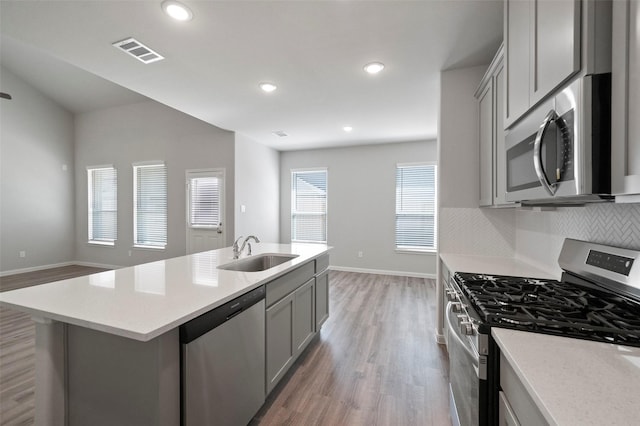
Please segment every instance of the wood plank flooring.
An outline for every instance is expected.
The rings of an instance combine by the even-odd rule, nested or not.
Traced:
[[[0,306],[0,425],[34,425],[35,328],[30,315]],[[104,269],[72,265],[45,270],[13,275],[0,278],[0,291],[6,291],[89,274],[104,271]]]
[[[448,413],[448,362],[446,351],[435,343],[435,284],[433,280],[342,272],[331,272],[330,308],[331,314],[316,341],[312,343],[280,385],[271,394],[250,425],[430,425],[445,426],[451,424]],[[35,331],[30,316],[0,307],[0,425],[33,425],[34,397],[34,353]],[[0,278],[0,289],[24,287],[100,271],[93,268],[69,270],[66,266],[55,273],[51,270]]]
[[[330,318],[323,327],[318,341],[313,342],[289,375],[272,393],[252,423],[267,425],[449,425],[448,384],[448,358],[445,351],[435,343],[435,281],[423,279],[342,272],[330,272]]]

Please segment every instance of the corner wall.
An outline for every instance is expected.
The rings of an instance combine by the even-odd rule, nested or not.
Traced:
[[[0,230],[1,234],[0,249],[0,272],[36,269],[43,266],[70,262],[74,260],[74,218],[74,116],[33,88],[5,68],[0,68],[0,86],[2,91],[12,95],[12,100],[0,99]],[[26,257],[19,257],[19,251],[25,251]]]
[[[280,155],[278,151],[256,142],[243,135],[235,133],[235,238],[242,236],[256,235],[263,242],[278,243],[280,238],[279,220],[280,174]],[[246,208],[242,212],[242,206]]]
[[[300,151],[281,152],[280,183],[280,226],[281,242],[286,243],[291,240],[291,169],[298,169],[327,167],[328,174],[328,244],[334,247],[331,253],[331,266],[337,269],[359,271],[372,271],[434,277],[436,272],[436,253],[405,254],[395,252],[395,171],[397,163],[426,162],[436,162],[436,141],[419,141],[414,142],[334,148]],[[358,257],[358,251],[363,251],[363,258]]]

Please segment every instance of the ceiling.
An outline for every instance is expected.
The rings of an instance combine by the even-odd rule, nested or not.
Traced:
[[[502,1],[479,0],[367,1],[243,1],[183,1],[194,13],[193,21],[176,22],[163,13],[160,0],[104,1],[97,0],[53,1],[0,1],[0,63],[75,114],[150,98],[224,129],[232,130],[278,150],[284,150],[431,139],[436,137],[439,96],[439,75],[442,70],[489,63],[502,40]],[[146,65],[113,47],[113,43],[132,36],[164,56],[163,60]],[[379,75],[368,75],[363,70],[364,64],[379,60],[387,66]],[[278,85],[276,92],[263,93],[257,85],[264,80]],[[275,136],[273,131],[284,131],[288,137]],[[349,134],[342,129],[348,125],[354,128]]]

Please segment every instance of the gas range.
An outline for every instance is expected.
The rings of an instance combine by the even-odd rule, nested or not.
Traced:
[[[450,362],[450,395],[454,424],[483,426],[498,424],[500,350],[491,335],[491,328],[499,327],[621,345],[640,347],[640,251],[612,247],[566,238],[558,262],[563,271],[561,281],[535,278],[456,272],[447,284],[446,293],[448,300],[445,316],[445,335]]]
[[[494,326],[591,340],[640,347],[640,303],[627,297],[596,288],[562,281],[506,276],[465,273],[455,273],[454,278],[480,318],[480,333],[489,327]]]

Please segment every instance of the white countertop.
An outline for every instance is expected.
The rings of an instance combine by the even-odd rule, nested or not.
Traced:
[[[543,415],[550,424],[565,425],[625,425],[638,424],[640,417],[640,348],[630,347],[507,329],[492,328],[492,333],[501,350]]]
[[[288,272],[301,264],[318,257],[329,250],[328,246],[320,244],[274,244],[262,243],[253,245],[253,255],[264,253],[292,253],[300,256],[266,271],[256,272],[240,272],[216,269],[220,265],[234,261],[231,247],[124,268],[56,282],[0,293],[0,305],[26,312],[35,317],[55,320],[142,341],[148,341],[254,288]]]
[[[487,274],[517,276],[533,278],[560,279],[550,271],[545,271],[531,265],[521,260],[514,258],[468,255],[463,255],[448,253],[440,253],[440,257],[451,273],[458,272],[463,272]]]

